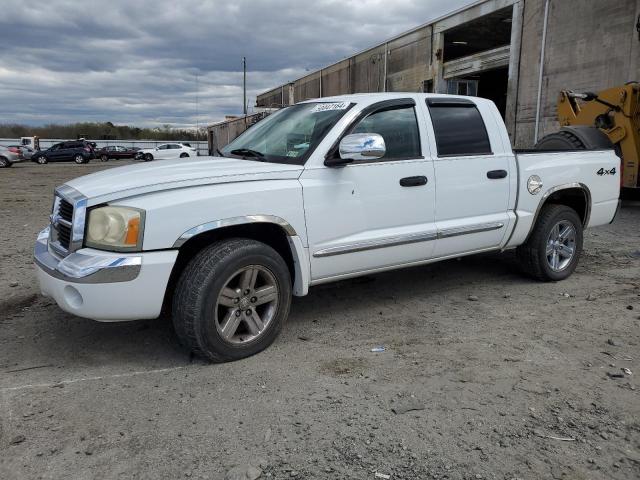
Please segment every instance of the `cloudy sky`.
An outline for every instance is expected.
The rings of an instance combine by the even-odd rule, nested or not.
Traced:
[[[469,0],[111,0],[96,1],[83,0],[0,0],[0,123],[44,124],[83,121],[103,121],[140,126],[171,125],[175,127],[190,127],[209,123],[242,111],[242,56],[247,56],[249,105],[253,105],[257,94],[370,46],[473,1]],[[196,95],[199,113],[196,117]]]

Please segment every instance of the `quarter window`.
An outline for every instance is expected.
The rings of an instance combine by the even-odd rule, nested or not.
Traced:
[[[406,159],[421,157],[421,151],[418,126],[414,106],[403,106],[379,110],[372,113],[360,121],[350,133],[375,133],[381,135],[385,141],[386,149],[386,153],[381,160]]]
[[[438,156],[458,156],[492,154],[491,147],[486,128],[480,113],[473,102],[456,104],[448,103],[430,103],[428,99],[427,102],[433,125],[436,141]]]

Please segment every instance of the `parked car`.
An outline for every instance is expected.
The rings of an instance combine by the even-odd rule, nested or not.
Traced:
[[[23,157],[21,152],[19,148],[13,147],[9,147],[0,145],[0,168],[6,168],[10,167],[15,163],[22,161]]]
[[[24,159],[29,160],[31,159],[36,150],[26,145],[10,145],[9,148],[15,148],[20,150]]]
[[[78,316],[107,321],[156,318],[168,303],[179,339],[193,352],[212,361],[236,360],[259,352],[274,341],[289,314],[292,295],[305,296],[311,286],[371,273],[424,264],[477,253],[515,249],[523,271],[541,281],[563,281],[575,271],[583,245],[583,229],[611,223],[619,209],[620,161],[613,150],[538,152],[513,152],[500,112],[492,102],[483,98],[413,93],[384,93],[343,96],[303,102],[279,111],[259,122],[222,149],[222,157],[121,167],[75,179],[56,189],[50,224],[37,238],[35,257],[40,288],[64,310]]]
[[[93,147],[88,141],[81,140],[56,143],[45,150],[38,151],[32,156],[31,160],[39,164],[45,164],[49,162],[68,161],[73,161],[78,164],[88,163],[91,159],[95,158]]]
[[[138,152],[137,148],[126,147],[122,146],[108,146],[95,150],[95,155],[103,161],[107,161],[110,159],[115,159],[134,158]]]
[[[191,157],[192,156],[196,156],[197,152],[190,144],[182,143],[167,143],[154,148],[142,149],[138,151],[135,158],[137,159],[146,161],[171,159]]]

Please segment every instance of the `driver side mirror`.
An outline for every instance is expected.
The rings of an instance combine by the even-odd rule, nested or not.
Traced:
[[[373,133],[358,133],[345,136],[340,142],[339,147],[339,158],[329,159],[325,160],[325,166],[343,166],[354,161],[363,160],[373,160],[382,158],[386,153],[386,147],[384,139],[381,135]]]

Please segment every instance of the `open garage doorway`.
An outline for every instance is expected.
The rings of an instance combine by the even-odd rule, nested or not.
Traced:
[[[508,66],[480,72],[460,78],[454,78],[447,81],[447,93],[451,94],[475,96],[485,98],[494,101],[504,120],[506,111],[508,76]]]

